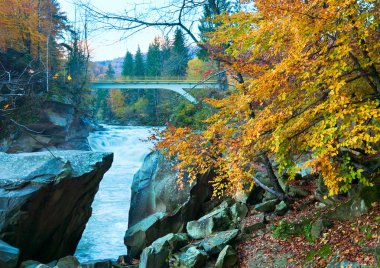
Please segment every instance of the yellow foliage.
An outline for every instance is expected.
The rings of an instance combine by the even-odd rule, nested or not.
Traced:
[[[210,168],[214,168],[217,175],[213,182],[217,194],[232,194],[246,185],[252,186],[252,177],[259,168],[260,156],[267,155],[279,163],[278,172],[294,173],[298,156],[309,156],[307,164],[315,172],[322,174],[331,196],[348,190],[353,180],[358,179],[362,184],[370,185],[372,177],[364,177],[361,169],[353,164],[347,153],[353,151],[359,154],[358,159],[369,159],[378,152],[378,145],[380,138],[379,110],[380,84],[379,5],[379,1],[373,0],[363,1],[345,0],[309,1],[255,0],[257,12],[241,11],[231,16],[223,15],[218,19],[220,27],[210,35],[210,45],[221,47],[222,43],[227,48],[216,56],[226,58],[232,69],[245,77],[245,82],[223,100],[209,100],[209,103],[219,108],[219,112],[207,120],[207,128],[203,133],[195,132],[190,129],[170,127],[162,133],[163,140],[156,146],[171,156],[177,156],[179,160],[178,169],[193,174],[204,173]]]

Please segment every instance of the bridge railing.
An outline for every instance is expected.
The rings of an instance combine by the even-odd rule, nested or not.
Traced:
[[[89,83],[90,82],[119,82],[174,82],[182,82],[197,83],[201,83],[202,81],[201,79],[197,80],[198,79],[190,79],[178,77],[118,77],[114,79],[98,78],[90,79]],[[216,79],[211,79],[206,81],[207,82],[215,83],[218,82]]]

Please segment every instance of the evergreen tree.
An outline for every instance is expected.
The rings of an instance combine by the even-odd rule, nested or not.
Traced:
[[[138,77],[143,77],[145,73],[144,70],[145,72],[143,57],[139,45],[135,56],[134,75]]]
[[[218,25],[212,20],[216,18],[215,17],[224,13],[232,12],[233,4],[228,0],[207,0],[203,7],[203,12],[198,29],[199,29],[201,42],[208,42],[207,33],[214,31]],[[203,60],[208,60],[208,54],[206,50],[202,49],[198,53],[198,57]]]
[[[112,63],[109,63],[107,68],[106,75],[106,79],[110,80],[114,79],[115,76],[115,72],[111,64]]]
[[[170,75],[168,69],[169,71],[168,65],[169,67],[169,61],[171,53],[171,42],[168,36],[166,35],[163,40],[160,47],[161,49],[161,60],[162,64],[161,69],[161,75],[165,76],[169,76]]]
[[[124,59],[122,70],[122,76],[133,76],[134,74],[134,65],[133,56],[128,50]]]
[[[160,49],[161,47],[161,52],[162,62],[164,63],[169,60],[170,56],[171,48],[171,42],[168,36],[165,36],[162,43]]]
[[[183,77],[186,75],[186,70],[189,59],[189,52],[187,46],[186,48],[184,33],[180,30],[182,29],[177,28],[175,32],[175,34],[172,48],[170,57],[168,61],[169,74],[172,76]]]
[[[160,47],[160,43],[158,37],[156,37],[153,42],[149,46],[147,57],[146,70],[146,75],[152,77],[156,77],[161,75],[161,69],[162,63]]]

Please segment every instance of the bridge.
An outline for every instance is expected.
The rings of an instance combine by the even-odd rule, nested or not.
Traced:
[[[181,95],[191,102],[194,103],[198,103],[197,99],[192,96],[188,91],[192,89],[199,89],[203,88],[218,89],[222,86],[217,82],[202,82],[180,81],[95,81],[89,83],[88,87],[91,89],[166,89],[177,93]]]

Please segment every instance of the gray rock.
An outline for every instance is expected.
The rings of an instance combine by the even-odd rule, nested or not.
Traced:
[[[196,221],[191,221],[187,223],[186,229],[189,236],[194,239],[198,239],[203,238],[211,234],[215,231],[219,230],[228,229],[231,222],[231,219],[229,215],[229,208],[222,207],[202,217]]]
[[[285,215],[288,210],[287,204],[283,201],[280,202],[280,203],[276,205],[275,210],[276,215],[282,216]]]
[[[152,243],[149,247],[145,248],[141,254],[139,268],[153,268],[168,267],[169,254],[177,250],[187,244],[188,239],[187,234],[181,233],[179,234],[169,234],[163,237],[158,239]]]
[[[214,267],[217,268],[223,268],[230,267],[234,266],[237,262],[237,256],[235,250],[230,245],[226,245],[220,253],[218,257]]]
[[[248,211],[248,207],[243,203],[238,202],[234,204],[230,207],[230,214],[234,222],[239,222],[247,215]]]
[[[313,239],[316,239],[320,237],[323,231],[326,227],[330,227],[332,224],[330,221],[322,219],[319,219],[312,223],[311,228],[311,235]]]
[[[42,264],[36,261],[26,261],[22,263],[19,268],[51,268],[55,266],[51,266],[44,264]]]
[[[167,214],[158,212],[148,217],[137,223],[128,229],[125,234],[124,239],[124,243],[128,248],[128,254],[134,258],[138,258],[144,248],[150,245],[155,239],[159,237],[159,228],[160,220],[164,218]]]
[[[356,196],[347,202],[343,202],[332,211],[326,214],[325,216],[327,219],[336,220],[350,220],[354,218],[358,217],[368,212],[369,208],[370,208],[366,203],[364,199],[363,200],[360,196]]]
[[[113,268],[112,261],[113,260],[95,260],[97,261],[93,261],[82,263],[81,264],[81,268]]]
[[[265,227],[265,223],[263,222],[256,222],[258,223],[254,223],[250,225],[246,226],[242,228],[242,232],[246,234],[252,233],[256,231]]]
[[[128,249],[128,254],[132,257],[137,258],[144,248],[148,246],[155,240],[170,233],[175,233],[182,232],[186,226],[187,222],[197,219],[201,214],[203,202],[210,198],[212,190],[208,182],[212,175],[208,173],[197,178],[196,182],[190,186],[185,183],[185,190],[178,189],[177,180],[177,174],[172,168],[175,163],[167,159],[159,152],[153,152],[145,158],[143,166],[135,176],[132,185],[132,198],[128,225],[134,232],[127,232],[125,243]],[[167,215],[156,219],[154,225],[149,228],[148,236],[146,230],[141,231],[144,234],[138,234],[140,228],[145,228],[139,223],[146,218],[158,214]],[[142,237],[147,237],[147,240],[143,241]],[[184,180],[188,179],[185,176]]]
[[[89,132],[94,127],[88,123],[88,120],[83,120],[76,110],[74,105],[70,103],[63,103],[59,101],[47,101],[42,104],[41,118],[38,122],[27,126],[30,128],[41,133],[32,137],[26,133],[21,133],[17,139],[10,145],[7,151],[8,153],[29,152],[43,151],[47,147],[51,149],[70,150],[83,150],[90,151],[91,149],[88,143],[87,139]]]
[[[184,252],[177,254],[174,255],[172,260],[171,261],[172,264],[171,267],[198,268],[203,268],[207,262],[208,256],[203,250],[197,249],[197,247],[193,246],[194,247],[190,247]]]
[[[56,151],[53,156],[48,152],[13,154],[0,153],[0,206],[2,210],[0,217],[0,238],[20,249],[20,260],[35,260],[46,263],[74,253],[91,213],[91,205],[103,175],[110,168],[112,161],[112,153],[85,152],[81,151]]]
[[[66,256],[66,257],[59,259],[55,267],[53,268],[81,268],[81,266],[79,262],[76,258],[77,257],[71,256]]]
[[[209,217],[211,218],[207,218],[200,221],[191,221],[187,223],[186,228],[187,232],[191,238],[196,239],[204,238],[205,237],[211,234],[212,234],[214,227],[214,223],[213,218]]]
[[[157,212],[162,212],[170,214],[175,214],[181,210],[182,216],[177,219],[179,225],[185,225],[187,221],[198,218],[202,209],[202,204],[212,195],[212,190],[208,182],[209,178],[213,175],[208,173],[198,178],[191,186],[185,183],[185,189],[179,189],[177,182],[178,181],[177,172],[172,169],[176,161],[170,161],[158,150],[147,155],[140,170],[135,174],[131,188],[132,192],[131,203],[129,213],[129,221],[128,226],[130,227],[145,218]],[[185,176],[184,180],[188,179]]]
[[[8,244],[1,240],[0,241],[0,267],[5,268],[13,268],[17,266],[19,255],[19,249],[16,248]]]
[[[207,253],[211,255],[220,253],[224,247],[228,244],[234,239],[235,239],[239,232],[239,230],[237,229],[232,229],[234,230],[230,230],[216,233],[206,238],[200,243],[200,247],[202,247]]]
[[[276,205],[279,201],[277,199],[273,199],[271,200],[265,201],[261,203],[255,205],[254,207],[257,211],[264,212],[273,212],[275,210],[276,206]]]
[[[300,198],[308,196],[309,194],[308,192],[298,188],[298,187],[288,185],[287,188],[288,195],[291,197],[298,197]]]

